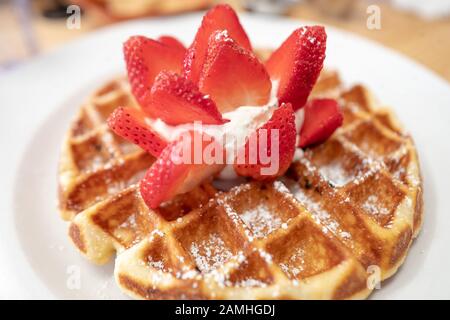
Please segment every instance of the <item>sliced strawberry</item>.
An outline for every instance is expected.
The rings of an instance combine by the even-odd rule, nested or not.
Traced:
[[[226,122],[222,117],[215,104],[211,99],[200,92],[195,84],[181,76],[175,73],[162,70],[156,78],[151,90],[151,102],[143,107],[146,113],[155,118],[160,118],[168,124],[175,125],[197,121],[201,121],[204,124],[222,124]]]
[[[124,53],[128,74],[129,81],[131,85],[132,92],[140,104],[144,105],[148,103],[150,89],[157,74],[163,69],[177,72],[181,71],[184,54],[184,50],[178,47],[172,45],[168,45],[142,36],[133,36],[126,41],[124,45]]]
[[[233,9],[228,5],[222,4],[216,6],[207,12],[203,18],[200,28],[199,28],[192,44],[189,48],[184,61],[185,76],[196,84],[198,82],[203,65],[206,58],[208,42],[212,33],[218,30],[227,30],[231,38],[235,40],[239,45],[250,51],[252,50],[250,42],[248,37],[240,23],[238,17]]]
[[[150,126],[145,123],[145,116],[143,112],[137,109],[128,107],[117,107],[114,111],[108,118],[107,122],[112,131],[123,138],[138,145],[146,151],[156,157],[158,157],[161,152],[167,145],[167,141],[163,138],[154,130]]]
[[[310,101],[309,101],[305,107],[305,113],[303,125],[300,134],[300,138],[299,147],[304,148],[304,147],[322,142],[332,135],[335,130],[343,124],[343,115],[336,100],[332,99],[315,99]]]
[[[295,126],[295,115],[290,103],[282,105],[274,111],[269,121],[261,127],[250,137],[245,146],[245,162],[241,163],[237,162],[234,166],[236,173],[242,176],[246,176],[251,177],[257,180],[267,180],[284,174],[291,162],[294,154],[295,148],[296,131]],[[278,154],[274,155],[271,154],[272,138],[278,139]],[[251,139],[257,139],[256,147],[251,147]],[[269,158],[264,161],[260,158],[261,154]],[[276,136],[274,129],[278,129],[278,136]],[[275,169],[268,171],[269,166]],[[268,159],[271,160],[266,164]]]
[[[233,40],[228,35],[228,31],[217,31],[211,35],[209,43],[207,58],[200,78],[199,87],[202,92],[209,94],[215,102],[222,113],[233,110],[237,107],[246,105],[253,106],[262,105],[268,102],[270,96],[271,82],[268,73],[264,67],[253,53],[241,47]]]
[[[182,136],[168,145],[162,152],[157,160],[150,168],[140,183],[140,190],[142,197],[147,205],[151,208],[156,208],[163,202],[171,199],[178,194],[188,192],[198,185],[205,179],[221,170],[224,166],[223,153],[221,147],[218,143],[213,142],[209,136],[197,132],[191,131]],[[207,148],[217,151],[221,160],[217,161],[206,162],[202,157],[198,158],[198,155],[203,155],[207,153]],[[210,152],[213,156],[218,155],[214,152]]]
[[[279,80],[279,85],[277,95],[279,102],[291,102],[295,111],[304,106],[311,91],[322,69],[325,56],[326,42],[327,37],[324,28],[320,26],[314,26],[310,27],[303,27],[295,30],[275,52],[270,57],[266,63],[266,67],[272,80]]]
[[[171,47],[176,48],[183,51],[185,55],[187,49],[186,48],[179,40],[174,37],[166,35],[165,35],[158,37],[158,41],[162,43]]]

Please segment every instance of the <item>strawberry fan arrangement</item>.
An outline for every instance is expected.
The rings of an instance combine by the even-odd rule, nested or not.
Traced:
[[[249,39],[232,8],[227,5],[218,5],[206,13],[191,46],[187,49],[175,38],[166,35],[155,40],[140,36],[132,36],[124,43],[124,53],[130,85],[133,93],[141,108],[118,107],[108,119],[109,126],[118,135],[136,144],[157,158],[140,183],[141,195],[148,206],[153,209],[178,194],[191,190],[205,179],[218,173],[226,165],[201,163],[191,164],[174,162],[171,156],[181,148],[185,140],[176,138],[169,142],[153,128],[149,119],[159,119],[171,126],[185,125],[199,120],[204,124],[221,126],[228,121],[221,115],[242,106],[261,106],[268,103],[273,85],[277,85],[276,95],[278,100],[278,106],[271,115],[268,121],[252,134],[258,134],[259,130],[279,129],[279,164],[277,173],[262,176],[261,168],[271,164],[249,163],[249,143],[243,145],[246,163],[234,163],[234,170],[238,175],[259,180],[271,179],[284,174],[292,161],[296,147],[302,148],[325,141],[342,123],[342,115],[336,101],[329,99],[317,99],[308,101],[308,97],[322,69],[326,46],[326,34],[324,28],[319,26],[303,27],[294,31],[270,57],[264,65],[254,54]],[[296,112],[304,107],[304,118],[301,130],[297,131],[295,120]],[[207,133],[192,130],[188,133],[193,137]],[[266,149],[270,150],[270,142]],[[206,148],[206,143],[200,147]]]

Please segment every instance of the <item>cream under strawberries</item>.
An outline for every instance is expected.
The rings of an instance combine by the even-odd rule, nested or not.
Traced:
[[[168,141],[174,141],[182,134],[191,130],[199,130],[207,134],[217,140],[224,141],[223,148],[224,146],[226,157],[226,166],[218,175],[218,179],[230,180],[234,180],[239,177],[233,167],[236,160],[237,152],[243,148],[249,136],[266,123],[272,115],[274,110],[279,106],[277,95],[279,81],[276,80],[272,82],[272,87],[270,97],[266,104],[258,106],[240,106],[233,110],[222,114],[223,118],[230,121],[220,125],[215,125],[196,123],[188,123],[175,126],[168,124],[161,119],[146,118],[146,122],[160,135]],[[295,114],[296,131],[299,135],[303,123],[304,115],[304,110],[300,109]]]
[[[156,158],[140,183],[140,192],[146,204],[151,208],[155,208],[179,194],[190,191],[209,177],[218,175],[222,179],[233,179],[238,176],[259,180],[273,179],[284,174],[294,158],[302,157],[301,148],[324,142],[342,122],[342,116],[336,101],[328,99],[316,99],[308,102],[308,97],[321,71],[325,57],[326,35],[324,28],[319,26],[297,28],[270,57],[265,63],[261,62],[253,52],[249,39],[232,8],[227,5],[218,5],[207,12],[191,46],[186,49],[178,40],[166,36],[155,40],[140,36],[131,37],[124,45],[125,60],[132,92],[139,104],[141,109],[122,107],[116,109],[108,120],[109,127],[118,135],[137,144]],[[195,154],[199,150],[202,156],[200,161],[178,161],[173,155],[190,147]],[[221,163],[206,161],[202,158],[212,150],[215,159]],[[192,140],[183,140],[186,135]]]

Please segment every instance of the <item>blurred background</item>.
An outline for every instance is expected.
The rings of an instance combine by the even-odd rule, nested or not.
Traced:
[[[11,70],[35,56],[47,52],[100,27],[131,19],[154,16],[165,16],[176,15],[199,10],[204,10],[218,3],[228,3],[239,11],[263,12],[267,14],[280,15],[325,23],[358,34],[401,52],[428,67],[450,82],[450,0],[272,0],[232,0],[228,1],[204,0],[0,0],[0,73]],[[76,19],[68,20],[79,7],[81,17],[79,26]]]

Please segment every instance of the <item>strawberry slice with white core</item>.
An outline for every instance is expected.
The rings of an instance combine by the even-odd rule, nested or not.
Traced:
[[[127,107],[117,107],[114,111],[108,118],[107,122],[112,131],[121,137],[137,145],[157,158],[161,152],[166,146],[169,143],[162,137],[145,122],[145,114],[141,111],[135,108]]]
[[[245,156],[243,163],[239,163],[239,158],[234,166],[235,171],[238,175],[250,177],[256,180],[268,180],[284,174],[288,168],[294,155],[296,138],[295,117],[291,104],[283,104],[274,111],[269,121],[250,136],[244,148]],[[274,147],[274,143],[278,145],[278,148]],[[263,161],[262,157],[267,158]]]
[[[162,70],[156,78],[151,90],[151,102],[143,107],[144,111],[153,118],[159,118],[168,124],[175,125],[187,123],[196,121],[200,121],[204,124],[222,124],[226,122],[222,117],[215,104],[210,98],[199,91],[197,86],[190,81],[175,73]]]
[[[337,101],[333,99],[315,99],[310,101],[309,101],[305,107],[305,112],[303,125],[300,132],[300,138],[299,147],[303,148],[312,145],[320,143],[324,141],[332,135],[336,129],[342,125],[343,121],[343,115]]]
[[[250,51],[252,50],[250,42],[248,37],[240,23],[238,17],[233,9],[228,5],[222,4],[216,6],[207,12],[203,18],[200,28],[199,28],[192,44],[189,48],[184,61],[184,71],[186,77],[195,83],[199,83],[198,82],[203,65],[206,58],[208,42],[211,34],[218,30],[227,30],[230,37],[236,41],[240,46]]]
[[[162,152],[159,157],[151,166],[140,183],[140,190],[142,197],[147,205],[153,209],[157,208],[160,204],[171,199],[177,195],[190,191],[206,179],[220,171],[224,166],[223,152],[221,146],[204,133],[200,133],[196,131],[189,131],[182,135],[176,140],[170,143]]]
[[[279,83],[277,95],[280,103],[291,103],[295,111],[303,107],[322,69],[325,57],[326,43],[326,37],[325,29],[321,26],[313,26],[309,27],[303,27],[294,31],[284,42],[270,57],[266,63],[266,67],[273,82],[278,79]]]
[[[172,36],[165,35],[158,37],[158,41],[166,45],[177,49],[183,51],[185,55],[187,49],[186,48],[179,40]]]
[[[210,95],[215,102],[218,108],[222,113],[230,111],[240,106],[257,106],[266,104],[270,97],[270,93],[272,85],[268,74],[264,66],[253,53],[241,47],[232,39],[228,35],[228,31],[224,30],[222,31],[217,31],[211,35],[209,42],[207,58],[204,65],[200,78],[199,85],[200,91]]]
[[[126,41],[123,48],[129,81],[131,86],[132,92],[139,103],[143,106],[149,103],[150,89],[157,74],[163,70],[178,72],[182,70],[183,59],[185,54],[185,50],[177,46],[167,44],[141,36],[133,36]]]

